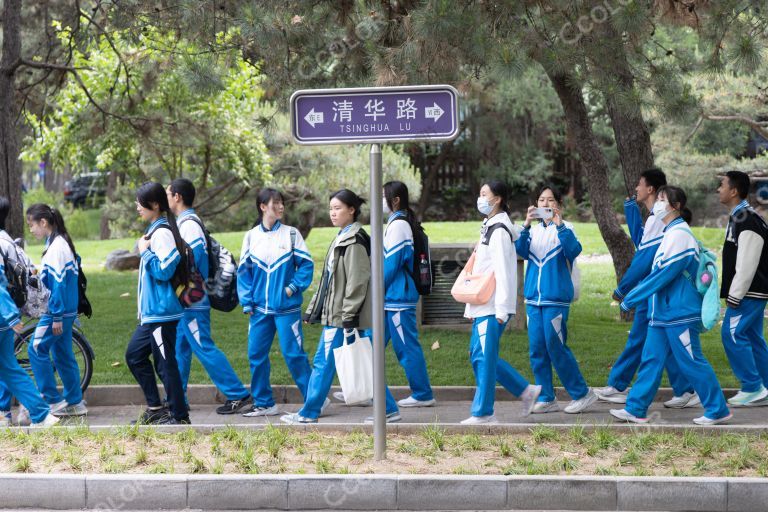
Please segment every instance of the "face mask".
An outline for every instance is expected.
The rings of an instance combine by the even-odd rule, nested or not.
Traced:
[[[490,214],[493,209],[493,207],[486,198],[482,197],[478,197],[477,202],[477,208],[480,213],[484,215]]]
[[[667,208],[668,204],[667,201],[662,200],[658,200],[653,204],[652,212],[657,218],[662,219],[668,214]]]
[[[389,207],[385,198],[383,198],[382,206],[382,210],[385,215],[388,215],[392,213]]]

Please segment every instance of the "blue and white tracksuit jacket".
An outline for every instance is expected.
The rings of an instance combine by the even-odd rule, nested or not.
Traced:
[[[189,377],[193,352],[197,356],[214,384],[228,400],[239,400],[249,395],[225,355],[216,345],[211,336],[210,315],[210,304],[207,294],[203,299],[184,309],[184,314],[177,330],[176,356],[183,388],[186,390]],[[208,279],[209,269],[208,251],[205,233],[198,223],[199,219],[193,209],[188,209],[177,216],[177,223],[181,236],[192,250],[196,268],[204,280]]]
[[[241,304],[245,313],[256,312],[264,314],[283,314],[300,312],[303,300],[302,295],[312,282],[314,265],[303,237],[296,229],[278,222],[268,231],[260,224],[246,233],[243,243],[238,270],[238,293]],[[285,292],[285,287],[290,287],[293,293],[289,298]],[[291,231],[295,232],[293,249],[291,243]]]
[[[423,351],[419,341],[416,316],[416,308],[419,298],[412,274],[414,259],[418,257],[414,252],[413,232],[404,210],[390,214],[384,234],[383,248],[384,252],[385,328],[385,344],[392,340],[392,345],[397,358],[404,370],[414,399],[421,401],[433,400],[433,396]],[[387,411],[391,412],[397,410],[397,406],[387,386]]]
[[[488,416],[494,413],[495,386],[497,381],[514,395],[519,396],[528,386],[527,380],[499,355],[501,337],[510,318],[516,313],[517,291],[517,255],[514,241],[518,238],[520,229],[514,226],[506,213],[501,212],[492,217],[485,219],[481,231],[481,237],[476,249],[475,262],[473,272],[482,274],[493,272],[495,279],[495,292],[486,304],[466,305],[465,316],[473,319],[472,332],[470,342],[470,359],[475,377],[476,389],[471,408],[471,415],[477,417]]]
[[[28,409],[32,422],[42,422],[49,412],[49,407],[42,399],[38,390],[30,377],[19,365],[14,349],[14,333],[11,328],[20,323],[20,312],[7,290],[8,284],[5,277],[5,261],[0,254],[0,384],[2,384],[2,411],[10,414],[11,396],[15,396],[22,405]],[[8,247],[3,247],[3,253],[8,255]]]
[[[665,362],[671,352],[681,371],[699,395],[707,417],[717,419],[729,414],[723,394],[714,372],[702,352],[699,337],[702,297],[685,273],[696,277],[699,258],[699,245],[682,218],[676,218],[665,227],[663,239],[654,257],[651,273],[624,298],[620,308],[627,311],[644,302],[648,303],[649,329],[636,382],[628,394],[626,410],[636,416],[644,418],[659,386]]]
[[[248,353],[251,372],[251,392],[255,407],[267,408],[275,405],[270,384],[270,369],[269,352],[276,332],[287,367],[302,394],[306,398],[311,370],[308,357],[303,347],[303,333],[301,315],[303,293],[311,284],[314,268],[314,264],[305,242],[298,230],[277,221],[269,230],[262,223],[248,231],[244,238],[238,270],[238,295],[244,312],[251,314],[249,322]],[[293,293],[288,297],[287,288]]]
[[[53,236],[46,241],[46,247],[41,264],[41,279],[43,283],[50,292],[47,316],[52,317],[53,322],[59,322],[66,318],[76,318],[79,300],[78,279],[78,266],[75,256],[66,240],[60,236]]]
[[[636,248],[636,252],[629,267],[620,281],[614,293],[619,299],[623,299],[637,284],[650,274],[655,254],[664,236],[664,223],[652,213],[648,216],[643,227],[640,209],[635,200],[627,200],[624,204],[625,215],[631,238]],[[624,349],[612,366],[608,381],[608,385],[622,391],[629,387],[639,366],[648,330],[648,309],[646,303],[641,303],[636,307],[632,326]],[[669,356],[666,367],[671,385],[675,396],[680,396],[687,391],[692,393],[693,389],[682,375],[673,357]]]
[[[524,230],[516,243],[518,254],[527,260],[524,294],[527,307],[530,360],[536,383],[543,387],[538,400],[542,402],[555,401],[552,370],[553,366],[565,388],[574,401],[583,398],[589,391],[575,358],[567,344],[567,326],[570,304],[574,297],[574,289],[571,272],[574,263],[582,248],[570,223],[562,223],[559,227],[553,223],[540,222]]]
[[[145,233],[152,233],[150,246],[141,253],[138,284],[138,317],[141,325],[155,323],[172,322],[180,320],[183,315],[183,310],[171,282],[175,270],[181,259],[170,228],[157,229],[160,224],[168,225],[168,221],[164,216],[153,222],[147,229]]]

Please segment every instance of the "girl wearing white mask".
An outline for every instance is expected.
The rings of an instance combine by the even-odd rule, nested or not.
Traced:
[[[507,202],[509,189],[503,182],[492,180],[482,186],[477,202],[478,211],[485,216],[482,227],[480,240],[476,249],[473,273],[481,274],[493,272],[495,277],[495,291],[487,303],[478,305],[467,304],[464,315],[473,321],[470,345],[470,357],[474,372],[477,387],[471,409],[471,416],[460,423],[467,424],[497,423],[494,411],[495,385],[497,381],[513,394],[520,397],[522,402],[522,413],[525,417],[530,414],[541,390],[541,386],[532,386],[507,362],[499,357],[500,341],[506,325],[516,312],[517,286],[517,257],[514,241],[519,237],[519,228],[514,226],[509,218]]]

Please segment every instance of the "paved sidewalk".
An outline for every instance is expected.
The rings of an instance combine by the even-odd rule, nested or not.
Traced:
[[[599,402],[583,414],[571,415],[561,411],[524,417],[520,413],[520,403],[516,401],[497,401],[496,406],[497,425],[485,425],[470,427],[459,426],[459,422],[469,416],[471,401],[439,401],[436,406],[425,408],[401,408],[402,422],[389,425],[391,430],[404,432],[418,430],[429,424],[437,424],[451,429],[479,431],[489,429],[493,431],[506,430],[526,430],[538,424],[544,424],[566,429],[578,423],[589,427],[608,426],[619,428],[652,428],[657,429],[712,428],[741,431],[768,430],[768,407],[733,409],[734,417],[728,424],[711,427],[698,427],[692,423],[692,419],[703,414],[703,409],[699,407],[684,409],[666,409],[660,402],[654,403],[649,413],[651,423],[644,425],[632,425],[615,421],[609,414],[609,409],[621,406]],[[193,404],[190,411],[193,426],[206,430],[231,425],[260,428],[268,424],[283,425],[278,416],[262,418],[245,418],[241,414],[229,415],[219,415],[214,411],[219,404]],[[373,413],[373,407],[349,407],[344,404],[333,401],[317,424],[297,427],[337,430],[348,430],[371,427],[364,423],[365,418]],[[128,424],[144,410],[141,404],[121,406],[89,406],[89,414],[84,422],[95,427],[104,427]],[[279,406],[282,412],[297,412],[302,404],[290,403]],[[74,418],[66,421],[67,424],[79,424],[82,420]],[[561,410],[568,402],[560,402]]]

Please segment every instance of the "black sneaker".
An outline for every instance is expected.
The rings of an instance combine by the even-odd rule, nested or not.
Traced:
[[[251,404],[252,404],[252,398],[250,395],[238,400],[227,400],[225,404],[221,406],[216,409],[216,413],[222,415],[236,414]]]
[[[177,419],[170,416],[166,416],[168,417],[163,421],[156,424],[161,425],[189,425],[192,423],[188,415],[180,419]]]
[[[143,425],[156,424],[162,424],[170,418],[168,410],[164,408],[159,409],[146,409],[138,419],[131,422],[132,425],[139,424]]]

